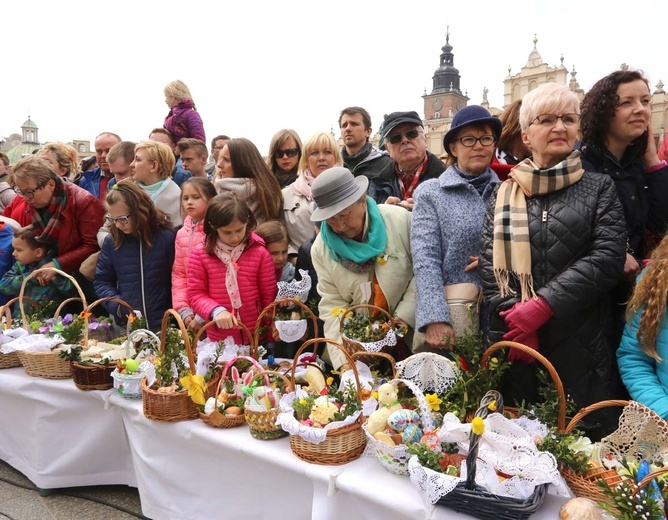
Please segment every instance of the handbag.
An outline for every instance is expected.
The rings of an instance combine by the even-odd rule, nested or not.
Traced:
[[[479,321],[480,307],[482,292],[479,287],[472,283],[461,283],[444,286],[445,297],[449,308],[450,318],[450,324],[455,334],[455,337],[461,337],[469,333],[477,333],[479,330]]]

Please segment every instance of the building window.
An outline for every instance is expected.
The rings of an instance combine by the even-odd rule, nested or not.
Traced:
[[[83,143],[79,143],[78,145],[78,149],[79,153],[81,153],[85,152],[85,147]]]

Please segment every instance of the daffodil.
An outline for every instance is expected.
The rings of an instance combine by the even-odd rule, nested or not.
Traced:
[[[203,375],[190,375],[190,374],[181,378],[180,382],[183,388],[187,390],[189,395],[194,403],[200,405],[205,405],[206,401],[205,396],[206,384]]]
[[[496,400],[492,400],[488,405],[488,409],[491,411],[496,411],[497,409],[497,404]]]
[[[432,394],[426,394],[425,397],[431,411],[439,411],[442,401],[435,392]]]
[[[345,309],[337,307],[334,307],[330,312],[330,314],[334,317],[338,317],[345,312]]]
[[[485,427],[484,420],[480,417],[475,417],[472,422],[471,424],[472,432],[476,435],[480,436],[484,433],[485,429]]]
[[[378,392],[376,391],[372,391],[371,393],[371,397],[375,399],[376,400],[378,400]]]
[[[333,376],[332,378],[331,376],[326,379],[326,384],[328,385],[332,385],[333,381],[334,381]]]
[[[300,398],[299,402],[301,405],[305,405],[307,402],[305,398]]]
[[[377,262],[381,265],[383,265],[387,263],[387,255],[383,255],[385,256],[378,256],[377,258]]]

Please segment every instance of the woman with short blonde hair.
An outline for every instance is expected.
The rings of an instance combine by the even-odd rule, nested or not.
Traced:
[[[57,173],[75,182],[80,174],[79,159],[77,151],[71,146],[60,142],[47,142],[39,151],[37,155],[45,159],[51,163]]]

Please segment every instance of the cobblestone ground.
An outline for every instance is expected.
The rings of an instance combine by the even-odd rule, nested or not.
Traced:
[[[130,520],[142,517],[139,496],[135,488],[124,486],[99,486],[70,488],[55,490],[46,496],[42,496],[33,483],[20,473],[4,462],[0,460],[0,520]]]

